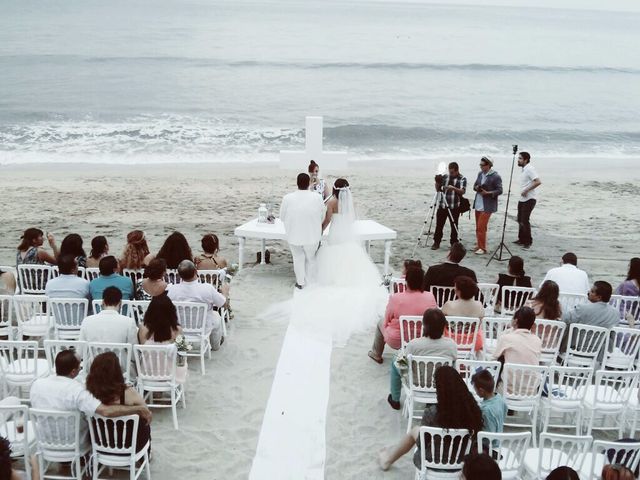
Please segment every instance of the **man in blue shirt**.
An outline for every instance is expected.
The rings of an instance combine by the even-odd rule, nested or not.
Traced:
[[[51,298],[64,298],[68,299],[79,298],[83,298],[90,299],[89,282],[83,278],[77,276],[78,270],[77,262],[74,256],[70,254],[64,254],[58,260],[59,276],[48,281],[45,288],[45,295]]]
[[[118,269],[118,260],[113,256],[107,256],[100,259],[99,266],[100,276],[90,282],[89,287],[90,293],[93,300],[102,299],[103,293],[106,288],[110,286],[116,286],[122,293],[122,298],[129,300],[133,299],[134,290],[132,280],[129,278],[116,273]]]

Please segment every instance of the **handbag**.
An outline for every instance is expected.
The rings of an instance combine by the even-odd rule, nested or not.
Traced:
[[[465,197],[463,195],[460,199],[460,205],[459,210],[461,214],[464,213],[469,212],[471,209],[470,201]]]

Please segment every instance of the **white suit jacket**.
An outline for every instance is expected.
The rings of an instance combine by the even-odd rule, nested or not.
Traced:
[[[307,190],[299,190],[288,194],[283,197],[280,212],[280,218],[284,224],[288,242],[292,245],[314,245],[320,242],[322,234],[322,225],[325,215],[325,206],[321,195],[315,192]]]

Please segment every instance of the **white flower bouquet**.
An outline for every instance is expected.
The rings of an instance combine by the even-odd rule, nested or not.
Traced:
[[[176,347],[178,352],[178,356],[177,361],[178,366],[182,366],[186,364],[186,354],[193,349],[192,345],[186,341],[185,335],[178,335],[176,338],[174,343]]]

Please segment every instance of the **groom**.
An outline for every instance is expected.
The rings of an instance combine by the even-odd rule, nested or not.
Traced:
[[[298,191],[285,195],[282,201],[280,212],[280,218],[284,224],[287,238],[293,258],[294,270],[296,278],[296,288],[301,289],[306,285],[310,277],[315,261],[315,255],[322,236],[322,224],[325,214],[325,206],[321,195],[309,190],[310,178],[307,173],[300,173],[297,178]]]

